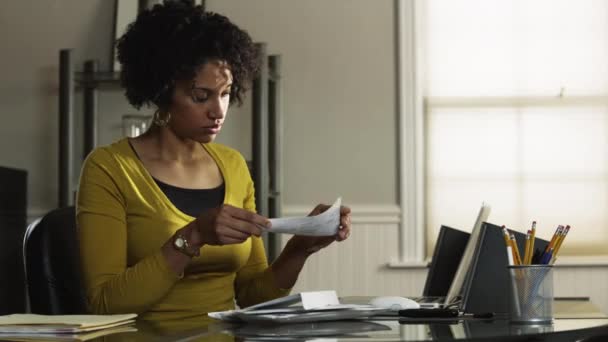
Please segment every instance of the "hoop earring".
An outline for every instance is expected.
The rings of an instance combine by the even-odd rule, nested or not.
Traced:
[[[160,127],[163,127],[168,125],[171,118],[171,116],[170,112],[166,112],[166,114],[165,118],[161,118],[160,115],[160,110],[158,110],[154,113],[153,120],[154,124],[155,124]]]

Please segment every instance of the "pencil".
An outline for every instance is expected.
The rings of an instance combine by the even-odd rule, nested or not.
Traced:
[[[563,242],[571,227],[568,224],[563,230],[561,235],[555,246],[551,261],[551,264],[555,263],[556,258],[559,251]]]
[[[510,238],[512,247],[514,252],[515,260],[515,264],[517,265],[521,265],[522,263],[517,243],[514,235],[512,234],[511,233]]]
[[[563,226],[562,225],[558,225],[555,232],[545,250],[541,258],[541,260],[544,260],[545,255],[548,254],[551,249],[555,247],[555,243],[563,228]]]
[[[549,243],[546,247],[544,251],[541,253],[539,262],[542,264],[546,264],[544,262],[549,254],[550,251],[553,251],[556,242],[561,232],[564,227],[562,225],[558,225],[558,226]],[[551,260],[549,258],[549,260],[547,262]]]
[[[503,232],[503,236],[505,243],[507,247],[510,246],[510,237],[505,225],[504,225],[501,227]]]
[[[525,249],[524,256],[523,264],[525,265],[529,265],[530,264],[529,260],[530,254],[530,244],[531,230],[528,230],[527,234],[526,235]]]
[[[534,253],[535,240],[536,226],[536,221],[533,221],[532,224],[531,228],[530,245],[530,253],[528,261],[528,264],[532,264],[532,261]]]
[[[501,227],[503,231],[503,236],[507,250],[509,265],[516,265],[515,261],[515,257],[513,249],[508,230],[507,229],[504,225]]]

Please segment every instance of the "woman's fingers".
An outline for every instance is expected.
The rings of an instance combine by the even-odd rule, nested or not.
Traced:
[[[216,233],[218,237],[223,236],[232,238],[237,239],[243,241],[245,240],[252,235],[233,228],[225,225],[222,225],[217,227]]]
[[[345,206],[341,206],[340,209],[340,214],[342,215],[346,215],[351,213],[351,209],[350,208]]]
[[[228,217],[223,220],[222,224],[226,227],[230,229],[245,235],[248,236],[254,235],[255,236],[260,236],[263,230],[259,226],[255,225],[250,222],[241,220],[233,217]]]
[[[338,241],[342,241],[348,238],[350,234],[351,225],[350,212],[350,208],[342,206],[340,212],[341,210],[340,225],[340,229],[337,234],[336,239]]]
[[[270,225],[269,221],[264,217],[246,210],[228,205],[223,205],[220,210],[215,221],[214,229],[217,239],[220,244],[230,244],[241,243],[248,239],[251,235],[260,236],[262,232],[262,227],[266,227]]]
[[[269,228],[271,225],[270,221],[265,217],[253,212],[247,210],[226,205],[226,211],[233,217],[242,221],[248,222],[254,225],[259,226],[266,228]]]

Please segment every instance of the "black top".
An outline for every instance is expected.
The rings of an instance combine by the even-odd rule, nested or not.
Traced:
[[[163,182],[153,177],[152,177],[156,183],[163,192],[176,208],[188,215],[195,217],[197,217],[205,210],[219,206],[223,203],[225,195],[225,185],[223,182],[219,187],[208,189],[190,189],[177,187]],[[137,158],[141,160],[141,159],[129,140],[130,146]]]
[[[181,211],[186,214],[197,218],[204,210],[220,206],[223,203],[225,194],[225,187],[224,183],[215,188],[209,189],[190,189],[178,187],[164,183],[154,178],[155,181],[159,187],[171,202]]]

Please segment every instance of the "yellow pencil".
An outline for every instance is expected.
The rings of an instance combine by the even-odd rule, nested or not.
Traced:
[[[570,229],[570,227],[568,224],[563,230],[559,239],[557,242],[556,246],[552,255],[551,264],[552,264],[555,262],[557,254],[559,251],[564,240]]]
[[[512,247],[514,252],[515,258],[515,264],[518,265],[522,265],[522,262],[518,247],[515,237],[512,233],[510,236],[511,244]]]
[[[551,248],[554,248],[555,246],[556,241],[561,232],[563,228],[563,226],[559,224],[552,238],[547,246],[545,250],[545,254],[549,252]]]
[[[526,265],[530,264],[529,260],[530,254],[530,244],[531,230],[528,230],[527,234],[526,235],[525,249],[524,256],[523,264]]]
[[[513,264],[517,265],[515,255],[513,248],[513,244],[511,242],[510,238],[509,233],[505,226],[503,224],[502,228],[503,232],[503,237],[505,241],[505,244],[507,248],[508,258],[509,260],[513,260]]]
[[[532,223],[530,239],[530,253],[528,261],[528,264],[531,264],[534,253],[535,240],[536,226],[536,221],[533,221]]]
[[[510,246],[510,238],[507,228],[506,230],[506,226],[502,225],[504,226],[501,227],[503,232],[503,237],[505,241],[505,243],[507,247]]]

